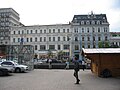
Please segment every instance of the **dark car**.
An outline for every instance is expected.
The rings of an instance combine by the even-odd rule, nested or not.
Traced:
[[[55,59],[51,59],[51,62],[54,63],[61,63],[61,61]]]
[[[1,68],[0,66],[0,76],[8,75],[9,74],[8,69],[4,68]]]

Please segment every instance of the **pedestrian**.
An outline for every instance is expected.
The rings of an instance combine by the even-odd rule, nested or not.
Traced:
[[[80,80],[78,77],[78,73],[80,68],[79,64],[78,59],[76,56],[73,62],[74,62],[74,76],[76,79],[76,83],[74,84],[79,84]]]
[[[84,72],[85,66],[85,62],[86,61],[82,60],[82,68]]]
[[[69,69],[69,61],[67,59],[66,64],[66,65],[65,69]]]
[[[49,59],[49,69],[52,69],[52,61],[53,60]]]

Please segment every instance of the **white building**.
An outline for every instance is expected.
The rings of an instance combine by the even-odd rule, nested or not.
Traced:
[[[111,34],[110,39],[111,47],[120,47],[120,32],[110,32],[110,36]]]
[[[50,50],[55,54],[57,54],[61,50],[65,52],[65,57],[71,57],[75,55],[76,56],[80,58],[82,57],[80,55],[82,47],[83,48],[98,48],[98,46],[99,42],[104,41],[109,41],[110,36],[109,31],[109,24],[107,20],[106,14],[95,14],[91,13],[90,15],[74,15],[72,22],[68,24],[64,24],[46,25],[38,25],[28,26],[14,27],[11,32],[11,44],[14,45],[20,45],[21,41],[21,37],[23,42],[22,44],[27,45],[33,45],[35,50],[35,52],[38,56],[39,59],[41,55],[47,54],[48,50]]]
[[[14,9],[10,8],[0,8],[0,45],[9,45],[10,41],[10,31],[12,28],[12,26],[16,26],[20,25],[19,19],[19,15]]]

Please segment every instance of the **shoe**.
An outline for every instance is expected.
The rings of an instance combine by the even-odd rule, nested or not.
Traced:
[[[80,84],[78,82],[74,84]]]
[[[79,84],[80,80],[78,79],[79,80],[75,83],[78,84]]]

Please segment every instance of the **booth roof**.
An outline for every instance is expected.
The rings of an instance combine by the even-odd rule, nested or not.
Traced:
[[[119,53],[120,55],[120,48],[99,48],[95,49],[97,48],[93,49],[83,49],[85,48],[82,49],[84,53]]]

